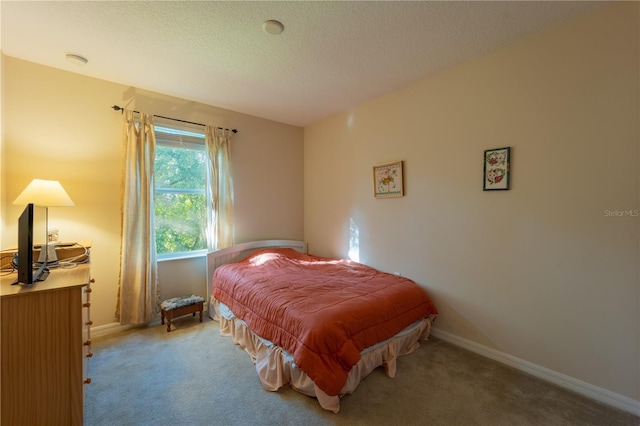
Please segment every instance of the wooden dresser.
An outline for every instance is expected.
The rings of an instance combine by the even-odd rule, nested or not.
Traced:
[[[1,365],[0,396],[1,400],[0,425],[83,425],[84,385],[91,382],[87,375],[87,359],[92,356],[89,329],[91,323],[89,315],[91,274],[89,264],[82,264],[73,268],[62,268],[52,269],[47,279],[29,286],[11,285],[16,279],[16,273],[2,276],[0,291],[0,310],[1,328],[0,341]]]

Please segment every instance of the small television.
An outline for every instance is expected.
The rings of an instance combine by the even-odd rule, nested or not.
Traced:
[[[18,237],[17,282],[13,284],[23,284],[30,285],[37,281],[44,281],[48,275],[48,271],[45,263],[41,264],[39,268],[34,272],[33,252],[34,246],[34,204],[28,204],[19,218],[18,223]]]

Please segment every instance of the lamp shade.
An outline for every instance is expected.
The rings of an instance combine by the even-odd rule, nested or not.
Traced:
[[[38,206],[49,207],[74,206],[73,202],[62,186],[59,181],[51,180],[34,179],[22,192],[15,200],[12,204],[19,205],[25,205],[31,203]]]

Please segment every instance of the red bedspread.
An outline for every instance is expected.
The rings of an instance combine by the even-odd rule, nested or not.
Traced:
[[[243,261],[224,265],[216,270],[213,279],[213,296],[226,305],[258,335],[275,343],[292,354],[297,365],[328,395],[338,395],[346,380],[349,370],[360,360],[360,351],[393,336],[414,322],[428,316],[436,317],[437,310],[424,290],[409,279],[382,272],[358,263],[346,260],[321,258],[301,253],[291,249],[264,249],[253,254]]]

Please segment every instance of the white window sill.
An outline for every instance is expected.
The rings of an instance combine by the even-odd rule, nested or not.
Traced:
[[[186,252],[172,254],[168,254],[158,255],[157,261],[160,262],[185,259],[205,257],[207,254],[207,250],[198,250],[200,251]]]

